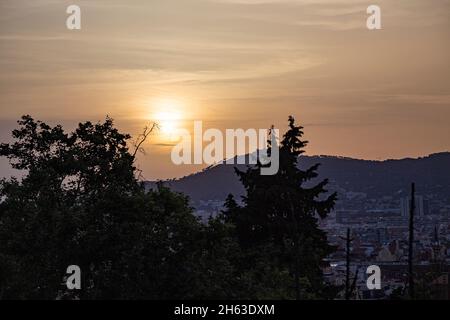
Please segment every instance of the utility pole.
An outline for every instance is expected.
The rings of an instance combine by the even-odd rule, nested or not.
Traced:
[[[346,272],[345,293],[345,298],[346,300],[350,300],[350,299],[353,289],[350,284],[350,245],[351,243],[354,239],[350,237],[350,228],[347,228],[347,235],[345,238],[343,237],[340,238],[346,241]]]
[[[410,205],[409,228],[409,250],[408,263],[409,293],[410,299],[413,300],[414,298],[414,287],[413,264],[413,256],[414,234],[414,224],[415,202],[415,183],[412,183],[411,188],[411,200]]]

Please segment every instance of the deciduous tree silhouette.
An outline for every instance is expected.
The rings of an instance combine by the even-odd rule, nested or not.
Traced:
[[[229,279],[232,269],[226,261],[227,255],[219,260],[211,259],[215,252],[229,252],[221,238],[223,233],[218,232],[212,242],[213,229],[220,230],[216,224],[204,225],[193,215],[187,198],[166,188],[160,183],[156,189],[145,192],[142,184],[136,179],[133,154],[128,151],[127,142],[130,136],[119,132],[108,117],[104,123],[81,123],[73,133],[65,133],[61,126],[52,127],[25,115],[19,122],[19,128],[13,131],[14,143],[0,145],[0,156],[8,157],[13,167],[24,172],[23,179],[1,180],[0,188],[0,299],[53,299],[67,297],[87,299],[154,299],[217,298],[230,293],[236,282]],[[67,267],[74,264],[80,266],[82,271],[82,289],[69,294],[63,282]]]

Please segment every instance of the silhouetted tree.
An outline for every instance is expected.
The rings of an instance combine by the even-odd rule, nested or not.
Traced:
[[[324,217],[334,204],[335,194],[320,201],[326,181],[308,188],[303,185],[316,176],[317,166],[305,171],[297,169],[297,158],[306,143],[300,140],[302,132],[290,117],[290,128],[282,142],[279,173],[274,176],[260,176],[258,170],[259,166],[239,174],[247,190],[244,206],[238,205],[232,196],[228,196],[223,213],[203,224],[194,216],[187,197],[172,191],[159,182],[154,189],[147,191],[136,176],[135,157],[144,139],[152,129],[147,129],[139,139],[134,152],[129,151],[127,143],[131,136],[119,132],[108,117],[103,123],[81,122],[73,133],[66,133],[61,126],[52,127],[25,115],[19,122],[19,128],[13,131],[14,142],[0,144],[0,155],[8,158],[14,168],[23,171],[22,179],[0,180],[0,299],[54,299],[61,298],[102,299],[289,299],[299,295],[303,298],[324,297],[320,269],[322,259],[332,250],[326,241],[326,234],[317,228],[317,215]],[[63,281],[68,265],[79,265],[82,272],[82,290],[68,291]],[[292,290],[292,276],[295,276],[296,291]]]
[[[236,224],[237,218],[242,219],[246,216],[243,213],[244,208],[239,206],[231,193],[227,198],[224,205],[224,209],[218,217],[222,221],[222,225],[228,225],[228,236],[233,242],[237,244],[232,254],[227,257],[235,267],[235,277],[239,278],[239,283],[235,287],[237,297],[244,299],[287,299],[291,298],[291,294],[288,288],[291,280],[289,273],[285,268],[273,263],[272,254],[276,252],[276,247],[271,243],[261,243],[256,246],[250,246],[246,245],[239,240],[239,236],[245,232],[245,226],[241,223]]]
[[[272,251],[268,254],[273,264],[278,265],[280,269],[286,268],[293,277],[295,286],[295,298],[323,297],[323,280],[321,268],[323,264],[323,259],[332,252],[334,248],[328,244],[325,232],[318,228],[318,218],[325,218],[333,207],[336,199],[336,194],[326,196],[326,186],[328,181],[324,180],[315,185],[311,184],[311,180],[317,177],[318,164],[306,170],[301,170],[298,166],[299,157],[304,151],[307,141],[302,140],[303,132],[301,126],[296,126],[294,118],[289,116],[289,129],[285,134],[280,144],[279,169],[277,174],[270,176],[261,175],[260,170],[264,165],[259,163],[243,172],[235,169],[247,192],[244,198],[244,206],[233,220],[239,232],[239,240],[244,247],[257,248],[263,245],[272,247]],[[272,147],[269,140],[268,150],[270,155]]]
[[[14,143],[0,145],[0,155],[8,158],[14,168],[24,171],[23,179],[1,180],[0,188],[0,298],[33,299],[79,298],[86,299],[170,299],[221,297],[220,292],[228,295],[234,283],[225,279],[233,268],[225,260],[232,247],[222,240],[224,227],[216,223],[204,225],[193,215],[187,197],[169,190],[160,183],[156,189],[146,192],[135,176],[134,155],[129,152],[126,141],[131,137],[117,131],[108,117],[104,123],[81,123],[73,133],[65,133],[61,126],[52,127],[25,115],[19,122],[19,128],[13,131]],[[82,291],[68,292],[63,281],[68,266],[73,264],[82,267]]]

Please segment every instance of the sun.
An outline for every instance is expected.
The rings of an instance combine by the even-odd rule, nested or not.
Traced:
[[[155,120],[158,124],[161,132],[162,133],[166,135],[175,135],[178,128],[179,122],[181,117],[175,112],[167,112],[163,111],[161,112],[157,112],[155,115]]]
[[[177,100],[165,99],[161,99],[152,104],[152,109],[156,110],[152,114],[152,118],[159,126],[161,137],[167,139],[172,140],[178,138],[178,132],[180,128],[183,117],[183,106],[181,102]]]

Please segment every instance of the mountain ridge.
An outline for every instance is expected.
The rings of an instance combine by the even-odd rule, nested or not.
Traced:
[[[303,155],[299,157],[299,167],[304,169],[320,162],[318,179],[328,178],[331,184],[330,190],[334,191],[339,189],[356,192],[364,192],[374,197],[389,195],[403,196],[407,194],[411,182],[416,182],[419,192],[432,194],[446,198],[450,198],[450,152],[439,152],[415,158],[376,160],[366,160],[347,157],[324,155],[309,156]],[[163,180],[164,184],[176,191],[181,192],[189,196],[193,202],[212,200],[223,201],[230,192],[237,197],[244,195],[244,189],[234,171],[234,166],[243,171],[247,165],[227,165],[222,163],[207,168],[199,172],[177,179]],[[157,182],[149,181],[145,184],[149,188],[153,187]]]

